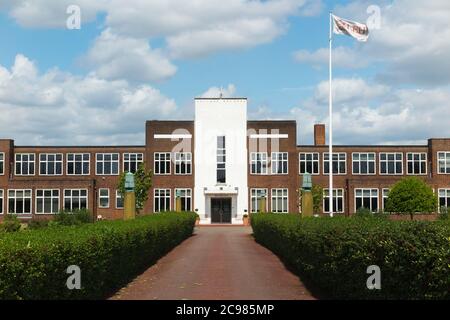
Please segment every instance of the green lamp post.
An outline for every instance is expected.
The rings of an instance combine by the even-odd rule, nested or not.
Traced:
[[[124,206],[124,220],[127,220],[134,219],[136,215],[135,187],[134,174],[130,172],[127,172],[125,176],[125,185]]]

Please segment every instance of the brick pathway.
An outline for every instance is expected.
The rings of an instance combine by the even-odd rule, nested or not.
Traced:
[[[190,300],[203,299],[213,300],[218,299],[230,300],[257,299],[287,299],[291,300],[306,299],[314,299],[295,275],[288,271],[273,253],[255,242],[251,235],[251,227],[217,226],[206,227],[196,227],[195,234],[170,252],[125,287],[120,290],[110,298],[116,300],[139,299],[151,300],[156,299],[186,299]]]

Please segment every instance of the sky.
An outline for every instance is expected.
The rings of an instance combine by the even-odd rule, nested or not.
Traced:
[[[297,144],[312,144],[313,124],[328,123],[328,53],[329,11],[344,18],[368,24],[371,33],[366,44],[340,34],[333,37],[333,135],[335,144],[424,144],[428,138],[450,138],[450,2],[446,0],[337,1],[313,0],[146,0],[0,0],[0,139],[14,139],[17,145],[143,145],[145,141],[145,120],[160,119],[194,119],[194,97],[218,97],[221,91],[224,97],[248,97],[248,119],[297,119],[298,131]]]

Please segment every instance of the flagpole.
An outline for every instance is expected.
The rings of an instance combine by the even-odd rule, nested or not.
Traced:
[[[332,36],[333,32],[332,27],[333,29],[332,12],[330,12],[330,19],[329,48],[329,191],[329,199],[330,217],[333,217],[334,208],[333,203],[333,165],[332,167],[333,161],[333,136],[332,99],[332,42],[333,38]]]

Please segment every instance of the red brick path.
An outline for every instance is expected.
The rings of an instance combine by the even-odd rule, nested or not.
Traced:
[[[251,235],[251,227],[230,227],[197,227],[194,235],[173,250],[126,286],[120,290],[111,298],[116,300],[139,299],[151,300],[156,299],[206,299],[210,300],[219,299],[229,300],[258,299],[287,299],[291,300],[306,299],[314,299],[295,275],[288,271],[277,257],[270,251],[256,243]]]

